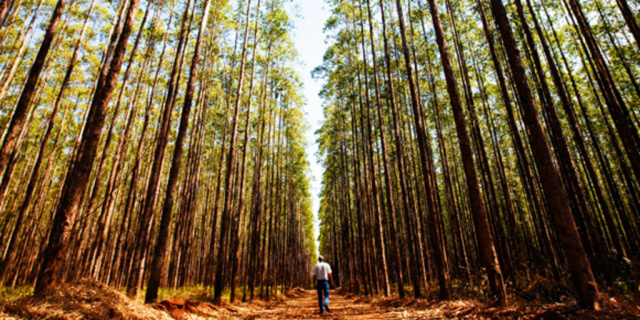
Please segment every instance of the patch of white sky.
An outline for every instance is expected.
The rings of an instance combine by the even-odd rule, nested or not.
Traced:
[[[311,73],[313,69],[322,64],[324,54],[328,46],[325,42],[326,37],[323,31],[324,25],[330,14],[328,6],[321,0],[294,0],[291,7],[290,11],[295,27],[293,34],[293,41],[299,53],[298,73],[303,81],[304,95],[306,99],[304,110],[309,129],[305,134],[308,145],[306,151],[311,171],[311,190],[313,204],[312,206],[315,218],[314,229],[314,234],[316,238],[316,247],[320,246],[317,240],[319,233],[319,220],[317,215],[319,210],[322,173],[323,169],[317,159],[318,146],[315,133],[320,127],[324,119],[322,101],[319,95],[322,88],[322,81],[313,79]]]

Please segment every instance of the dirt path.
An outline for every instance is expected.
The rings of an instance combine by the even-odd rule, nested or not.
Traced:
[[[640,319],[640,307],[631,305],[625,306],[609,301],[605,305],[602,311],[590,311],[582,310],[574,304],[564,304],[560,303],[540,305],[522,306],[514,305],[504,308],[493,307],[471,300],[460,300],[438,301],[385,298],[372,299],[363,297],[359,298],[350,298],[340,294],[331,293],[330,298],[331,313],[323,315],[318,315],[318,305],[316,291],[297,289],[295,296],[291,296],[283,301],[274,302],[271,304],[260,301],[258,309],[255,305],[248,304],[243,307],[239,306],[234,310],[230,308],[231,313],[218,314],[218,319],[352,319],[356,320],[373,319],[520,319],[528,320],[539,319],[567,319],[572,320],[595,319]]]
[[[383,310],[375,307],[368,303],[344,297],[343,295],[339,294],[330,293],[330,305],[331,312],[323,315],[318,314],[318,306],[317,295],[315,291],[307,290],[301,291],[299,296],[276,302],[272,305],[267,304],[262,307],[266,308],[255,314],[246,314],[247,310],[243,310],[238,313],[236,319],[406,319],[411,317],[407,311],[397,311]]]

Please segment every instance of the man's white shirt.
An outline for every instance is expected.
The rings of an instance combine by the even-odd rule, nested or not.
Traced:
[[[331,268],[329,264],[324,262],[318,262],[320,263],[316,264],[313,270],[313,275],[317,277],[317,280],[329,280],[329,276],[332,272]]]

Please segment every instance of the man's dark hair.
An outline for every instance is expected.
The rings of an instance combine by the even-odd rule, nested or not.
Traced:
[[[318,259],[320,262],[324,261],[324,260],[323,256],[319,256]]]

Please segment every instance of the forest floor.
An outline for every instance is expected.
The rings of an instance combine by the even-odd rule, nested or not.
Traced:
[[[356,320],[375,319],[640,319],[640,308],[637,304],[610,299],[604,300],[602,310],[593,312],[581,310],[573,303],[541,304],[528,305],[516,303],[506,308],[498,308],[473,300],[463,300],[441,301],[353,296],[332,291],[330,302],[331,312],[324,315],[318,315],[317,297],[315,291],[299,289],[290,290],[286,296],[279,296],[271,301],[255,300],[250,303],[243,303],[215,305],[205,302],[172,298],[153,305],[146,305],[128,298],[118,291],[97,282],[83,281],[78,284],[66,286],[43,297],[27,296],[10,301],[0,301],[0,320],[27,319],[62,319],[66,320],[85,319],[155,319],[162,320],[179,319],[189,320],[212,319],[352,319]]]

